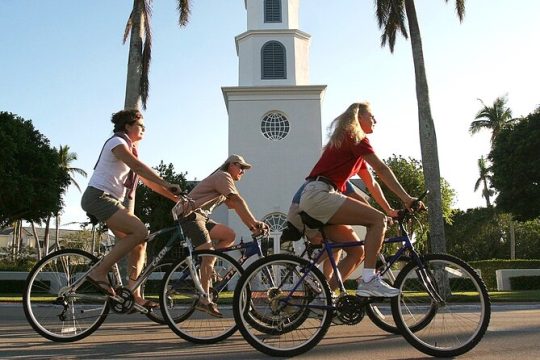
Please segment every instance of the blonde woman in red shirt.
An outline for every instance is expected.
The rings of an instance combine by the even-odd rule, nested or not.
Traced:
[[[361,296],[392,297],[399,295],[399,290],[388,285],[375,273],[376,259],[382,245],[386,228],[387,216],[394,217],[398,214],[388,203],[379,185],[368,168],[368,164],[392,192],[397,195],[408,209],[416,199],[405,191],[391,170],[375,153],[367,137],[373,132],[376,121],[369,102],[351,104],[345,111],[330,124],[331,136],[320,158],[307,178],[307,183],[300,198],[299,210],[328,225],[325,229],[328,238],[336,242],[360,241],[350,225],[362,225],[366,227],[364,271],[356,293]],[[364,257],[364,247],[352,247],[345,249],[347,255],[338,266],[343,279],[347,279],[358,266]],[[385,213],[374,208],[358,194],[343,194],[346,188],[346,183],[353,175],[357,175],[363,180],[369,193],[383,209]],[[338,285],[333,277],[329,282],[331,289],[335,289]]]

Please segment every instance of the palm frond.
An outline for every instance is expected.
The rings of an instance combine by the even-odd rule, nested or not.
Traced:
[[[69,171],[76,174],[80,175],[84,177],[87,177],[88,175],[86,171],[82,169],[78,168],[70,168]]]
[[[76,180],[70,177],[70,180],[71,184],[75,185],[75,187],[80,191],[78,192],[82,192],[80,187],[78,183],[75,181]]]
[[[130,33],[132,28],[132,25],[133,9],[132,12],[131,12],[125,27],[123,38],[123,43],[124,45]]]
[[[393,53],[398,30],[407,40],[408,34],[406,29],[405,20],[406,18],[404,1],[402,0],[397,1],[391,0],[376,0],[376,15],[379,27],[383,32],[381,36],[381,47],[384,47],[388,43],[390,51]]]
[[[456,12],[461,23],[463,21],[465,14],[465,0],[456,0]]]
[[[477,113],[475,117],[475,121],[472,122],[469,129],[470,133],[473,134],[484,128],[488,129],[492,131],[491,141],[493,142],[503,128],[504,129],[517,120],[512,118],[512,111],[507,105],[507,95],[503,95],[495,99],[492,106],[487,105],[480,99],[478,99],[483,106]]]
[[[191,5],[190,0],[178,0],[177,7],[179,14],[179,26],[184,27],[182,26],[186,26],[189,21],[189,17],[191,12]]]
[[[141,98],[143,109],[146,109],[147,100],[149,95],[149,74],[151,59],[152,37],[151,26],[150,21],[152,13],[151,5],[151,1],[145,1],[144,4],[142,16],[144,23],[145,33],[145,37],[143,50],[142,57],[142,65],[140,86],[140,90]]]

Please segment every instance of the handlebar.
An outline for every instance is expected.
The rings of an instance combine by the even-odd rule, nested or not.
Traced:
[[[178,200],[174,207],[171,209],[173,219],[177,222],[177,220],[187,216],[195,209],[195,203],[193,199],[189,197],[188,193],[184,192],[180,192],[178,195]]]
[[[398,211],[398,215],[395,219],[400,222],[403,221],[406,216],[412,212],[418,212],[423,210],[427,210],[428,209],[424,207],[420,207],[420,204],[425,197],[429,194],[429,190],[425,190],[411,205],[411,210],[406,209],[402,209]]]

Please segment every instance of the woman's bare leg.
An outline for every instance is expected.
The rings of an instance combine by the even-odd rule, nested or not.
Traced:
[[[340,273],[343,281],[346,280],[359,265],[363,259],[364,251],[362,246],[355,247],[351,247],[343,250],[347,252],[347,256],[339,262],[338,267]],[[360,240],[350,225],[330,225],[325,228],[325,232],[328,238],[333,242],[339,243],[356,241],[360,241]],[[338,289],[338,283],[335,274],[329,280],[329,285],[332,290]],[[329,263],[329,260],[325,261]]]
[[[383,213],[368,205],[352,198],[347,198],[344,203],[332,217],[329,221],[330,224],[339,224],[362,225],[366,227],[367,231],[365,241],[365,268],[375,268],[376,264],[377,256],[381,248],[384,238],[384,234],[386,230],[386,217]]]
[[[135,247],[143,242],[148,235],[148,231],[143,223],[135,216],[129,213],[124,209],[120,209],[110,218],[106,222],[107,226],[114,232],[115,231],[126,234],[123,238],[117,239],[119,240],[108,254],[103,259],[99,265],[92,271],[90,275],[94,280],[107,282],[107,274],[113,265],[126,255]]]

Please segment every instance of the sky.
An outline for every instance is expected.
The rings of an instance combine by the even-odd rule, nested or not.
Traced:
[[[0,0],[0,111],[7,111],[32,121],[36,129],[48,138],[52,146],[68,145],[79,157],[72,165],[91,172],[104,141],[112,132],[111,114],[123,108],[129,45],[122,45],[123,30],[132,7],[133,0],[104,0],[84,1],[62,0]],[[471,137],[467,129],[482,106],[478,98],[491,105],[497,97],[507,95],[514,117],[526,116],[540,104],[538,85],[540,81],[540,28],[537,24],[540,0],[467,0],[464,22],[460,23],[455,12],[454,1],[415,0],[422,38],[432,113],[436,127],[441,175],[457,193],[454,208],[466,209],[486,205],[480,190],[474,193],[474,185],[479,175],[477,161],[490,147],[488,130]],[[228,119],[221,86],[238,86],[238,61],[234,37],[246,31],[246,12],[243,0],[193,0],[191,19],[187,27],[179,28],[175,0],[154,0],[152,21],[153,41],[148,108],[144,113],[147,132],[140,148],[141,160],[153,167],[162,161],[173,164],[176,172],[187,172],[188,180],[204,178],[228,156]],[[311,35],[310,62],[310,85],[327,85],[322,105],[323,144],[328,124],[352,102],[369,100],[378,123],[369,140],[383,160],[394,154],[421,160],[413,63],[410,42],[399,37],[393,53],[381,47],[373,0],[300,0],[300,30]],[[80,205],[81,194],[73,185],[66,195],[62,224],[86,220]],[[88,180],[77,176],[77,181],[84,190]]]

